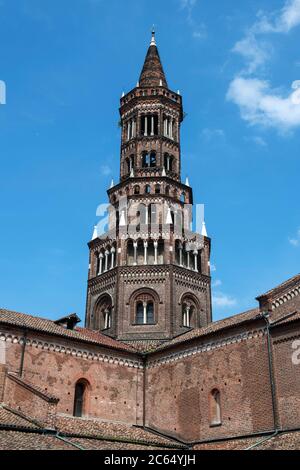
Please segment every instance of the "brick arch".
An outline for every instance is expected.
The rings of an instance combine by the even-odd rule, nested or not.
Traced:
[[[129,299],[130,313],[130,318],[131,324],[134,324],[136,319],[136,307],[137,303],[144,300],[147,301],[152,300],[154,305],[154,322],[157,323],[158,321],[158,315],[160,300],[159,296],[156,291],[150,288],[144,287],[145,288],[140,288],[134,291],[131,295]]]
[[[181,320],[183,327],[183,318],[184,308],[187,304],[190,308],[190,319],[189,323],[190,328],[197,328],[201,326],[200,323],[200,304],[199,300],[195,295],[194,293],[190,292],[186,292],[181,295],[179,303]]]
[[[111,316],[113,313],[113,308],[114,308],[112,296],[108,293],[104,293],[99,296],[99,297],[96,302],[94,308],[94,329],[101,330],[104,328],[104,323],[103,310],[106,308],[110,308],[111,312]]]
[[[179,303],[181,306],[184,301],[185,300],[189,298],[194,302],[198,310],[200,310],[200,304],[199,300],[196,295],[192,292],[188,291],[189,292],[184,292],[181,296],[179,302]]]

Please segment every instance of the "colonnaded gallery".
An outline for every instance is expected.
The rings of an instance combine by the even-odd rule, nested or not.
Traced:
[[[89,245],[89,264],[85,327],[77,326],[80,320],[75,313],[53,321],[0,308],[0,449],[300,449],[300,274],[256,298],[258,304],[250,310],[217,322],[212,321],[210,263],[211,242],[203,221],[199,234],[191,231],[193,192],[188,180],[182,183],[180,133],[183,116],[182,95],[169,89],[153,33],[142,71],[135,88],[122,96],[120,106],[121,147],[119,183],[108,188],[109,218],[106,234],[99,233],[97,226]]]

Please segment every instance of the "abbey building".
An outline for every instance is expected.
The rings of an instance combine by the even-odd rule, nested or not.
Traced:
[[[195,449],[300,448],[300,275],[295,276],[257,298],[257,307],[214,323],[212,316],[210,262],[211,242],[202,219],[198,232],[193,230],[193,192],[188,180],[182,181],[180,133],[184,116],[182,96],[169,88],[153,33],[141,74],[135,88],[122,96],[120,106],[121,147],[120,152],[120,180],[108,189],[109,206],[108,229],[103,234],[96,226],[89,247],[89,264],[85,326],[79,327],[80,318],[74,313],[54,321],[0,308],[0,449]]]

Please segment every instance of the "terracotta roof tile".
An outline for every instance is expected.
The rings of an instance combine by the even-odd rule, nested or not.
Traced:
[[[15,412],[4,405],[0,405],[0,425],[11,426],[21,428],[33,429],[37,429],[39,427],[35,422],[28,419],[21,414],[22,413]]]
[[[115,340],[99,332],[83,328],[78,327],[73,330],[69,330],[57,324],[50,320],[4,309],[0,309],[0,323],[7,324],[23,328],[25,328],[71,339],[79,341],[82,341],[105,347],[131,352],[135,352],[135,349],[129,345]]]
[[[300,282],[300,274],[298,274],[289,279],[275,287],[265,293],[258,296],[257,299],[258,300],[264,297],[269,297],[273,294],[275,294],[289,288],[291,286],[295,283]]]
[[[55,435],[46,435],[34,433],[15,431],[0,430],[0,450],[75,450],[75,447],[55,437]]]
[[[260,316],[260,312],[259,307],[251,310],[211,323],[205,327],[194,329],[167,342],[157,347],[156,351],[157,351],[171,347],[171,346],[186,342],[190,340],[206,336],[210,334],[220,332],[230,327],[237,326],[249,321],[250,320],[254,320]]]
[[[69,417],[64,415],[58,415],[56,421],[56,427],[59,431],[61,433],[68,436],[92,437],[96,437],[109,440],[110,439],[116,440],[131,441],[155,445],[183,447],[175,441],[161,436],[139,427],[121,423],[111,422],[94,419]]]

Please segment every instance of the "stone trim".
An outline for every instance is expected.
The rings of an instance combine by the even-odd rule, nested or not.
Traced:
[[[37,339],[32,339],[26,338],[26,346],[42,349],[46,351],[53,351],[71,356],[93,361],[107,363],[124,366],[126,367],[142,369],[143,365],[142,361],[136,360],[127,359],[114,355],[88,352],[87,350],[70,347],[66,347],[51,341],[47,342],[43,340]],[[0,341],[5,341],[10,343],[24,345],[24,337],[0,331]]]

